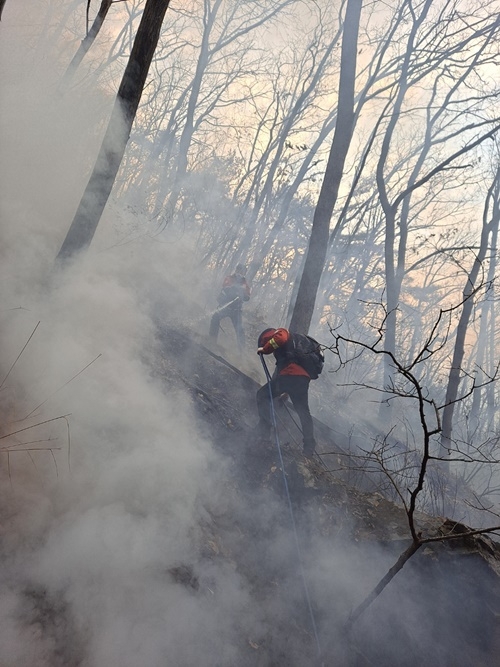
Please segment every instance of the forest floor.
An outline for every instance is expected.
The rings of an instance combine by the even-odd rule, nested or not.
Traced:
[[[226,502],[225,507],[207,508],[210,519],[203,528],[204,544],[200,545],[200,559],[225,559],[247,581],[253,597],[264,609],[269,606],[269,627],[257,636],[246,636],[242,627],[242,665],[289,667],[315,664],[356,666],[415,667],[422,665],[458,667],[495,667],[500,650],[500,546],[487,536],[431,543],[420,550],[352,627],[348,625],[349,615],[411,542],[405,509],[385,499],[380,493],[361,491],[351,484],[342,463],[345,452],[336,442],[335,433],[315,419],[319,454],[311,461],[302,455],[296,416],[289,406],[277,406],[283,466],[275,442],[257,444],[252,429],[256,422],[255,392],[259,386],[258,372],[247,374],[237,368],[237,356],[228,362],[222,349],[209,347],[206,341],[186,338],[186,333],[163,327],[159,333],[163,360],[156,373],[168,383],[176,381],[188,389],[200,424],[208,433],[225,462],[223,477]],[[443,518],[417,514],[418,529],[430,536],[452,529],[455,524]],[[182,564],[171,574],[180,583],[201,591],[196,564]],[[339,564],[332,583],[323,560],[325,547],[334,561],[340,552],[352,561],[344,577]],[[291,534],[295,522],[298,551],[285,547],[286,558],[275,557],[285,525]],[[310,611],[300,575],[301,559],[305,559],[312,586]],[[360,560],[363,574],[357,583],[354,564]],[[313,564],[317,548],[318,565]],[[294,570],[294,577],[283,574]]]

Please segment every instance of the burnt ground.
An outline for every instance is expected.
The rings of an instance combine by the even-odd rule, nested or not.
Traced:
[[[156,372],[168,386],[180,384],[188,389],[202,430],[210,437],[225,462],[223,480],[226,502],[224,507],[206,507],[210,519],[204,526],[199,560],[228,561],[246,582],[270,629],[249,637],[242,627],[239,666],[290,667],[319,664],[358,667],[373,665],[381,667],[497,667],[500,648],[500,547],[487,536],[478,536],[423,546],[348,632],[349,614],[385,573],[380,561],[390,567],[410,542],[405,510],[377,494],[352,488],[341,465],[345,452],[333,431],[317,420],[315,424],[320,452],[329,451],[328,459],[318,455],[311,462],[302,456],[296,417],[288,405],[277,405],[284,466],[299,543],[303,544],[314,583],[310,601],[322,656],[318,657],[318,647],[295,555],[285,561],[276,556],[275,542],[281,538],[280,527],[291,527],[291,516],[278,452],[274,442],[257,444],[252,428],[256,421],[254,396],[260,382],[240,371],[217,351],[186,337],[186,333],[163,327],[159,333],[163,359]],[[369,583],[354,595],[338,595],[351,587],[342,585],[342,572],[336,572],[337,584],[315,572],[309,547],[318,540],[331,546],[332,559],[339,547],[352,549],[353,561],[362,553],[366,562],[376,552],[377,556]],[[181,564],[170,573],[176,582],[192,589],[194,595],[203,595],[204,582],[198,578],[196,564]],[[418,516],[419,528],[427,537],[463,528],[440,517]],[[295,569],[293,577],[282,575]]]

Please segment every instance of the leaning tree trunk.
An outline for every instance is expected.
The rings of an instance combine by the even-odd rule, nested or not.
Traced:
[[[79,65],[95,40],[101,28],[113,1],[114,0],[102,0],[100,7],[91,27],[82,41],[78,49],[70,63],[63,78],[63,85],[68,85]]]
[[[339,91],[338,116],[333,140],[323,181],[313,219],[311,234],[303,271],[300,281],[295,304],[289,328],[294,331],[308,332],[314,311],[318,288],[326,257],[329,235],[330,221],[337,198],[345,162],[352,136],[354,124],[354,96],[357,54],[357,47],[362,0],[348,0],[346,11],[342,46]]]
[[[109,123],[91,176],[67,235],[57,256],[57,260],[65,260],[86,249],[90,244],[110,194],[123,157],[151,63],[158,41],[163,20],[170,0],[147,0],[131,53],[117,95]]]
[[[463,300],[462,311],[458,323],[451,368],[449,373],[442,419],[441,443],[441,454],[445,459],[449,454],[452,444],[453,416],[463,372],[462,367],[465,351],[465,343],[474,302],[474,296],[477,289],[476,284],[480,269],[487,254],[489,236],[495,224],[498,225],[498,218],[495,220],[495,206],[493,218],[488,223],[488,204],[493,195],[496,186],[500,178],[500,171],[499,169],[489,190],[486,201],[479,249],[471,269],[468,275],[465,287],[463,291]]]

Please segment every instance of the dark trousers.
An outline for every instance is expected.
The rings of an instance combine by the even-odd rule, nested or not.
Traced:
[[[215,312],[211,319],[209,334],[214,340],[217,340],[221,320],[228,316],[231,320],[235,330],[239,348],[243,349],[245,341],[242,320],[242,307],[236,307],[233,305],[223,308]]]
[[[273,398],[283,393],[288,394],[297,413],[300,419],[303,436],[303,443],[304,451],[308,454],[313,454],[316,444],[314,437],[313,422],[310,412],[308,400],[309,378],[302,376],[282,375],[277,377],[273,377],[271,381],[271,390]],[[270,400],[268,383],[258,390],[256,396],[259,419],[258,431],[261,437],[268,439],[272,425],[270,411]]]

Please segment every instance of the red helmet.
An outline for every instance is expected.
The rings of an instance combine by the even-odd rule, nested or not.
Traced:
[[[261,332],[258,339],[258,348],[262,347],[272,338],[274,334],[277,330],[274,328],[268,328]]]

